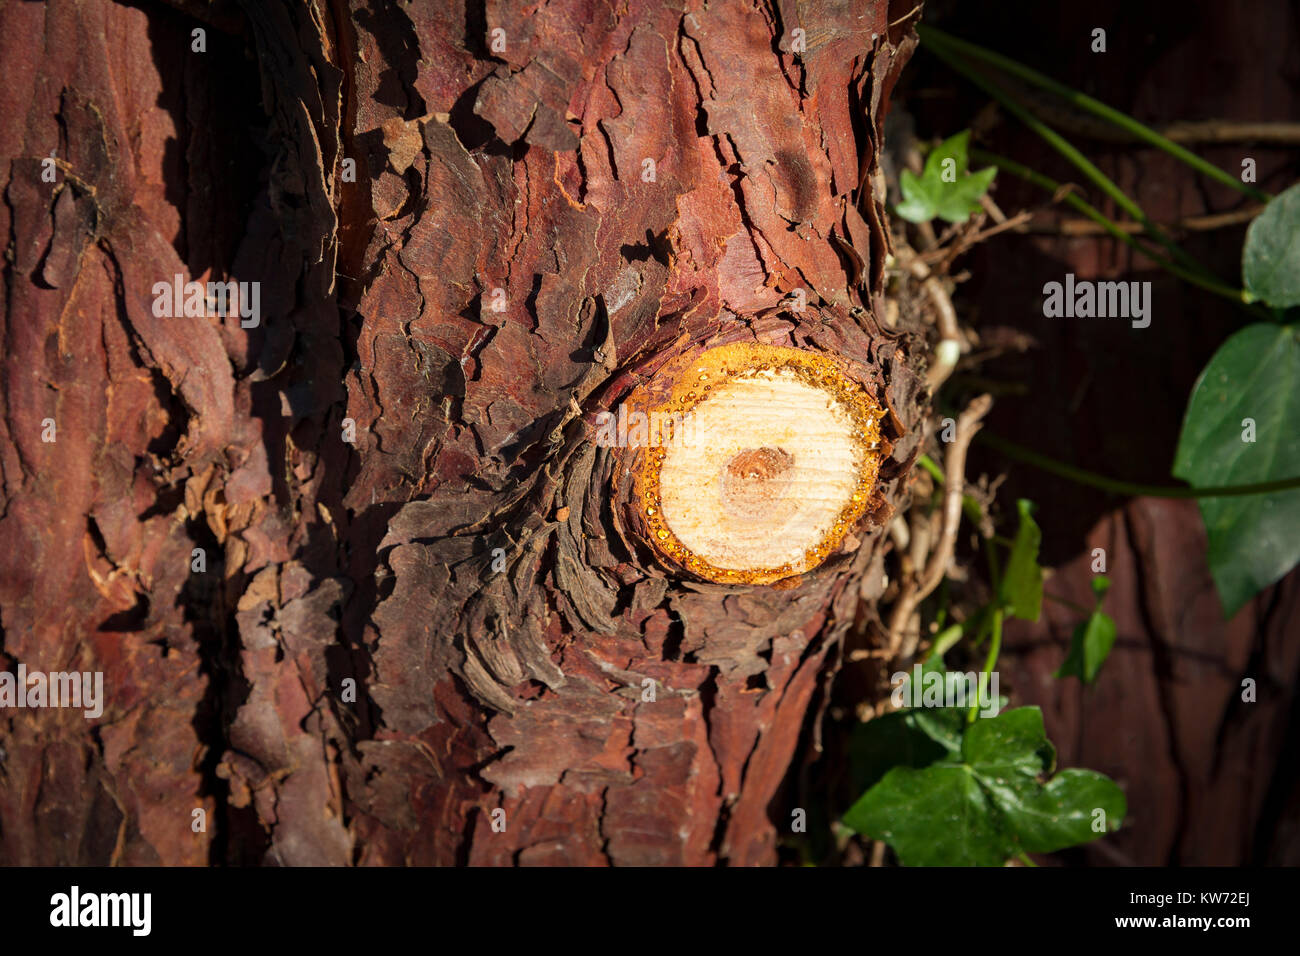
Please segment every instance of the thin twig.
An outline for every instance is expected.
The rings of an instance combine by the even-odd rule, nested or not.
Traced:
[[[987,192],[980,196],[979,201],[982,207],[994,221],[995,223],[1000,224],[1006,221],[1007,217]]]
[[[887,25],[891,28],[907,20],[921,10],[923,4],[918,3],[910,10],[905,14]]]
[[[996,225],[981,231],[977,231],[962,237],[954,244],[923,253],[921,258],[930,265],[939,267],[939,271],[946,271],[946,267],[957,257],[975,245],[1005,231],[1014,231],[1029,222],[1033,216],[1032,212],[1026,210],[1009,219],[1005,218]]]
[[[1263,143],[1300,144],[1300,123],[1290,122],[1238,122],[1226,120],[1211,119],[1203,121],[1183,121],[1170,124],[1159,131],[1168,139],[1175,142],[1224,143],[1250,141]]]
[[[899,249],[899,262],[920,284],[930,299],[933,306],[940,339],[936,346],[927,375],[927,383],[932,393],[948,378],[961,354],[970,349],[961,333],[955,310],[947,291],[921,255],[914,254],[908,247]]]
[[[1223,213],[1190,217],[1164,226],[1168,231],[1204,232],[1246,223],[1257,217],[1264,207],[1259,205],[1253,205],[1244,209]],[[1089,219],[1068,219],[1055,224],[1031,224],[1017,231],[1045,234],[1057,234],[1069,236],[1089,236],[1110,234],[1110,230]],[[1146,230],[1140,222],[1116,222],[1117,227],[1128,234],[1142,234]]]
[[[952,559],[961,517],[966,455],[971,441],[992,404],[991,396],[984,394],[972,400],[956,421],[953,439],[946,452],[942,531],[921,578],[911,577],[904,584],[890,618],[888,646],[893,658],[902,647],[905,632],[917,607],[940,583]]]

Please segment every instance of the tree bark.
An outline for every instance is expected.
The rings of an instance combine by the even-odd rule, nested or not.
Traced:
[[[4,123],[5,347],[0,415],[0,611],[5,669],[103,671],[106,703],[99,718],[66,708],[0,711],[0,863],[769,864],[790,821],[769,816],[802,734],[814,726],[845,633],[883,591],[880,525],[903,498],[925,411],[919,340],[880,324],[887,237],[878,151],[887,96],[913,46],[906,3],[586,4],[177,3],[175,9],[55,1],[0,8]],[[646,449],[601,447],[597,418],[710,349],[739,342],[823,356],[882,410],[879,471],[859,521],[808,567],[767,584],[719,584],[660,551],[632,491]],[[239,315],[157,316],[155,284],[176,277],[260,283],[260,323],[248,328]]]

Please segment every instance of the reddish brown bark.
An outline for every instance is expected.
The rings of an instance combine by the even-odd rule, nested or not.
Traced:
[[[0,415],[0,609],[6,665],[104,671],[108,703],[97,721],[63,709],[0,714],[0,860],[27,863],[771,863],[777,835],[769,809],[844,633],[881,573],[877,530],[916,451],[922,392],[912,345],[876,326],[886,237],[877,162],[883,105],[913,42],[886,3],[728,5],[596,4],[180,4],[180,10],[55,1],[0,10],[0,43],[11,74],[3,91],[5,350]],[[860,543],[785,589],[695,584],[660,564],[618,518],[629,487],[620,457],[594,445],[592,419],[661,364],[689,349],[730,340],[792,345],[839,355],[890,409],[891,451]],[[152,287],[177,275],[261,282],[262,320],[154,317]],[[42,183],[40,159],[57,150],[58,182]],[[812,305],[798,314],[781,301],[802,287]],[[207,571],[190,571],[194,548],[206,550]],[[57,422],[57,442],[41,441],[43,419]],[[194,28],[206,29],[207,52],[193,52]],[[645,677],[658,682],[654,702],[641,700]]]

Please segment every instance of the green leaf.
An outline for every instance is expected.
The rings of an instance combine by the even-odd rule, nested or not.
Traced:
[[[937,209],[937,215],[948,222],[957,223],[966,222],[972,214],[982,209],[979,199],[984,195],[995,177],[996,170],[993,166],[980,171],[973,173],[952,183],[940,183],[940,199]]]
[[[1006,720],[977,722],[966,736],[965,757],[994,805],[1001,811],[1020,848],[1034,853],[1048,853],[1095,839],[1100,834],[1092,830],[1093,810],[1105,810],[1108,829],[1112,823],[1117,828],[1125,810],[1123,793],[1108,778],[1088,770],[1064,770],[1046,784],[1039,783],[1038,774],[1051,772],[1056,766],[1056,752],[1043,730],[1043,714],[1037,707],[1021,707],[1007,713]]]
[[[940,181],[947,159],[953,161],[950,167],[958,179],[964,176],[968,169],[968,147],[970,130],[963,130],[943,141],[928,154],[923,171],[925,177]]]
[[[1040,709],[1026,706],[966,726],[959,751],[924,767],[897,766],[889,771],[844,814],[844,824],[869,837],[889,842],[904,865],[997,865],[1022,852],[1049,852],[1094,840],[1106,830],[1117,829],[1127,809],[1123,792],[1105,776],[1087,770],[1065,770],[1044,783],[1039,776],[1052,772],[1056,752],[1045,736]],[[1093,829],[1098,809],[1106,816],[1103,831]]]
[[[927,675],[933,672],[942,679],[942,698],[946,702],[959,692],[969,700],[973,700],[972,694],[980,696],[981,701],[987,700],[986,692],[980,692],[968,683],[966,674],[947,671],[941,654],[932,654],[920,666],[920,686],[914,691],[908,686],[916,675],[915,667],[901,684],[895,684],[893,700],[896,707],[911,707],[906,712],[907,726],[941,746],[955,757],[960,753],[963,735],[966,727],[968,710],[966,706],[945,707],[923,700],[936,689]],[[998,696],[993,714],[1005,707],[1007,698]],[[960,690],[955,682],[960,681]]]
[[[873,787],[887,772],[895,767],[922,768],[950,755],[949,749],[917,726],[914,711],[895,711],[872,719],[858,725],[851,735],[849,748],[851,775],[855,791],[861,793]]]
[[[1000,599],[1013,616],[1027,620],[1037,621],[1041,612],[1043,584],[1043,574],[1037,560],[1041,539],[1041,531],[1032,517],[1033,504],[1024,498],[1017,501],[1019,516],[1019,525],[1000,587]]]
[[[1237,332],[1220,347],[1196,383],[1184,420],[1172,473],[1195,487],[1259,483],[1300,475],[1300,327],[1258,323]],[[1280,578],[1300,560],[1300,489],[1259,495],[1203,498],[1199,502],[1209,541],[1209,563],[1227,618],[1231,616],[1257,592]],[[1254,441],[1243,440],[1248,436],[1245,419],[1253,421]]]
[[[898,766],[924,767],[941,759],[958,756],[965,723],[965,712],[956,708],[929,708],[925,709],[902,709],[871,719],[857,726],[851,735],[849,750],[851,775],[856,792],[862,792],[873,786],[892,768]],[[907,672],[904,680],[894,686],[893,697],[897,706],[910,699],[909,683],[915,672]],[[942,654],[932,654],[920,667],[922,676],[931,671],[943,674],[945,670]]]
[[[843,822],[857,832],[889,843],[906,866],[952,865],[969,866],[999,866],[1009,857],[1007,840],[989,806],[988,800],[975,778],[964,765],[938,764],[919,770],[903,767],[892,769],[879,784],[871,789],[844,815]]]
[[[1088,618],[1074,628],[1071,644],[1065,660],[1053,676],[1059,679],[1073,675],[1086,683],[1092,683],[1109,654],[1116,639],[1117,631],[1113,618],[1101,611],[1103,599],[1110,586],[1110,580],[1104,575],[1096,575],[1090,583],[1096,597],[1096,605]]]
[[[1089,684],[1094,682],[1099,671],[1109,654],[1117,637],[1117,629],[1112,617],[1097,609],[1086,620],[1075,627],[1067,657],[1054,676],[1059,679],[1072,675]]]
[[[966,709],[954,708],[915,708],[910,713],[914,726],[936,743],[943,747],[952,758],[959,755],[966,723]]]
[[[898,215],[912,222],[924,222],[937,217],[955,223],[967,221],[971,214],[980,210],[979,198],[986,192],[996,173],[996,169],[991,167],[972,174],[967,173],[967,145],[970,133],[968,129],[944,141],[930,152],[920,177],[905,169],[900,176],[900,186],[904,199],[895,209]]]
[[[1096,839],[1103,834],[1093,830],[1094,812],[1103,811],[1107,831],[1117,829],[1127,809],[1123,792],[1108,778],[1092,771],[1067,768],[1045,785],[1017,778],[993,779],[981,778],[998,808],[1012,820],[1020,846],[1028,852],[1049,853]]]
[[[1041,772],[1050,772],[1055,766],[1055,749],[1046,738],[1040,709],[1036,707],[1019,707],[995,718],[978,720],[967,728],[962,745],[962,757],[966,763],[986,773],[1005,774],[1027,774],[1031,779]]]
[[[927,222],[937,214],[936,207],[926,188],[918,177],[909,170],[903,170],[900,177],[900,186],[905,199],[895,207],[896,214],[909,221],[916,223]]]
[[[1243,251],[1242,270],[1246,290],[1256,299],[1262,300],[1271,306],[1282,308],[1300,304],[1300,184],[1296,184],[1272,199],[1248,227]]]

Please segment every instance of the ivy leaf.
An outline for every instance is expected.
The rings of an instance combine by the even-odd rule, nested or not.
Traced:
[[[951,137],[932,150],[926,160],[921,177],[905,169],[900,176],[900,185],[904,199],[896,208],[897,214],[909,221],[920,223],[937,217],[953,223],[965,222],[981,208],[979,200],[986,192],[995,176],[996,168],[990,167],[975,173],[967,173],[967,145],[970,133],[968,129]]]
[[[1008,844],[975,777],[961,764],[936,764],[920,770],[904,767],[894,768],[847,812],[842,820],[850,828],[873,839],[882,840],[892,845],[904,866],[1000,866],[1008,857]]]
[[[1093,683],[1102,665],[1109,655],[1117,636],[1117,630],[1113,619],[1101,610],[1103,598],[1110,585],[1109,579],[1103,576],[1094,577],[1092,584],[1096,597],[1095,609],[1086,620],[1075,627],[1067,657],[1054,676],[1059,679],[1073,675],[1086,683]]]
[[[941,760],[959,760],[967,723],[968,707],[915,707],[895,711],[859,724],[852,733],[849,750],[851,775],[856,792],[863,792],[873,786],[893,767],[923,768]],[[932,654],[920,666],[921,681],[932,671],[946,678],[947,673],[942,654]],[[895,684],[896,703],[913,699],[907,684],[917,676],[915,670],[906,674],[904,682]],[[999,696],[997,710],[1005,708],[1008,698]]]
[[[966,708],[918,708],[911,711],[913,725],[933,741],[944,748],[952,758],[959,755],[966,722]]]
[[[973,213],[979,212],[982,208],[979,199],[986,193],[996,174],[996,168],[990,167],[959,179],[954,183],[942,183],[941,199],[937,211],[940,218],[953,223],[962,223],[967,221]]]
[[[1108,778],[1087,770],[1065,770],[1044,784],[1039,777],[1053,770],[1056,753],[1044,733],[1040,709],[1025,706],[967,725],[959,752],[924,767],[895,766],[864,794],[843,817],[845,824],[861,834],[890,843],[904,865],[998,865],[1019,852],[1049,852],[1097,839],[1106,830],[1117,829],[1127,809],[1123,792]],[[1101,832],[1093,827],[1101,810],[1106,824]]]
[[[1043,575],[1037,559],[1041,540],[1041,531],[1032,517],[1033,503],[1025,499],[1021,499],[1016,502],[1019,514],[1019,524],[1000,588],[1000,598],[1013,616],[1026,620],[1037,621],[1041,612],[1043,584]]]
[[[1296,184],[1272,199],[1248,227],[1243,251],[1242,270],[1246,289],[1251,296],[1279,309],[1300,304],[1300,184]]]
[[[886,772],[897,766],[924,767],[939,760],[956,757],[960,751],[966,711],[958,708],[898,709],[860,724],[853,730],[849,746],[851,776],[856,792],[863,792],[876,784]],[[906,674],[903,681],[895,684],[893,693],[896,705],[911,699],[911,689],[907,686],[916,675],[914,671]],[[921,678],[931,671],[942,674],[946,671],[942,655],[933,655],[920,665]]]
[[[872,787],[893,767],[922,768],[950,755],[948,748],[916,725],[914,711],[896,711],[872,719],[860,724],[854,729],[849,746],[851,775],[855,792],[864,792]]]
[[[1103,810],[1106,830],[1116,829],[1126,811],[1126,801],[1122,791],[1107,777],[1091,770],[1064,769],[1045,785],[1019,778],[1007,778],[1005,785],[982,778],[993,800],[1004,813],[1013,818],[1019,844],[1027,852],[1050,853],[1096,839],[1103,834],[1093,831],[1094,814]]]
[[[1300,442],[1297,438],[1297,424],[1300,420],[1300,326],[1257,323],[1238,331],[1220,347],[1198,379],[1187,408],[1172,473],[1195,487],[1259,483],[1300,475]],[[1198,500],[1209,540],[1209,563],[1226,617],[1230,617],[1255,593],[1279,579],[1300,560],[1300,536],[1293,532],[1300,523],[1300,489],[1259,495],[1205,498]]]
[[[962,757],[967,764],[986,774],[1008,775],[1021,774],[1033,779],[1039,772],[1050,772],[1055,766],[1055,749],[1046,738],[1040,709],[1036,707],[1019,707],[993,719],[979,720],[969,726],[962,741]]]
[[[927,222],[937,216],[937,207],[926,186],[922,182],[911,170],[904,169],[900,176],[900,185],[904,198],[895,208],[896,214],[913,223]]]

